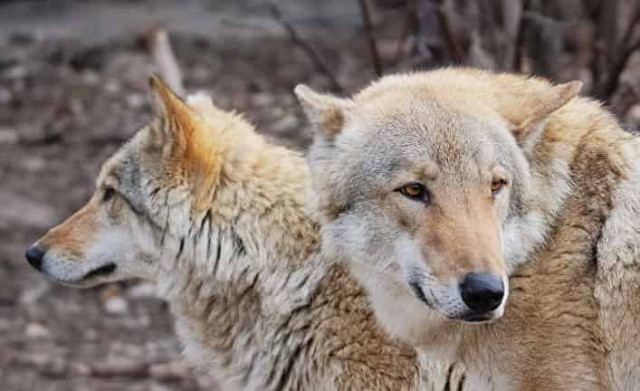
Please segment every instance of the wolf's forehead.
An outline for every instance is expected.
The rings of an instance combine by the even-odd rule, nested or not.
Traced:
[[[488,166],[495,162],[497,155],[492,141],[491,132],[483,122],[470,116],[451,112],[441,108],[423,109],[419,106],[407,110],[406,107],[369,125],[368,137],[364,143],[364,154],[372,158],[369,165],[373,170],[376,164],[399,169],[429,162],[441,169],[459,169],[463,166]]]
[[[100,174],[98,178],[99,183],[108,180],[115,180],[119,182],[122,177],[126,177],[125,173],[137,167],[138,163],[137,158],[144,133],[144,129],[136,133],[133,138],[120,147],[116,152],[103,163]]]

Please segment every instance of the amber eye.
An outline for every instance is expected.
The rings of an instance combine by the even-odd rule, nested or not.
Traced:
[[[102,198],[102,202],[107,202],[113,198],[115,196],[116,192],[114,188],[112,187],[106,187],[104,190],[103,196]]]
[[[503,179],[500,179],[492,181],[491,186],[491,191],[493,196],[496,196],[504,187],[507,183],[507,181]]]
[[[411,199],[425,202],[428,201],[428,193],[424,185],[417,183],[412,183],[403,186],[397,190],[403,195]]]

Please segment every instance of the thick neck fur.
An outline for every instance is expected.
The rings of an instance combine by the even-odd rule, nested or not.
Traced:
[[[234,185],[251,190],[248,202],[241,200],[239,188],[217,191],[212,207],[193,217],[182,234],[176,232],[165,239],[163,271],[158,278],[159,288],[169,302],[177,318],[177,331],[184,344],[187,357],[218,377],[223,390],[245,390],[276,391],[305,389],[324,390],[415,390],[421,380],[428,387],[439,382],[445,384],[449,371],[435,363],[422,380],[415,350],[389,338],[379,325],[371,310],[364,291],[343,267],[324,257],[319,250],[319,229],[314,219],[307,214],[304,201],[307,175],[304,160],[290,153],[286,156],[275,149],[268,154],[274,161],[262,175],[250,175],[251,182]],[[235,212],[221,209],[218,202],[231,195],[235,191]]]
[[[522,275],[529,275],[539,269],[548,273],[567,272],[567,278],[579,278],[590,264],[597,241],[597,233],[602,227],[603,218],[600,209],[569,216],[568,206],[589,204],[582,199],[591,187],[597,187],[606,199],[609,177],[613,175],[606,162],[597,162],[596,157],[606,156],[611,145],[626,137],[614,119],[590,99],[577,98],[551,116],[530,155],[531,184],[528,190],[529,196],[523,203],[520,212],[508,220],[504,230],[504,247],[505,259],[508,263],[512,289],[518,290],[520,286],[518,278]],[[469,325],[447,321],[424,309],[424,305],[415,299],[412,293],[402,284],[385,279],[383,275],[364,270],[355,270],[360,275],[367,273],[367,278],[362,280],[372,296],[372,300],[376,313],[391,333],[400,336],[414,346],[420,346],[428,357],[460,361],[467,365],[470,377],[478,385],[487,383],[487,389],[509,390],[513,384],[504,368],[516,368],[517,356],[505,358],[503,352],[510,339],[517,339],[509,330],[521,329],[532,320],[517,318],[524,307],[536,308],[534,297],[516,298],[521,293],[514,291],[507,305],[505,318],[487,325]],[[553,262],[545,259],[563,259],[543,256],[551,245],[559,241],[580,244],[576,251],[584,252],[584,260],[565,265],[553,272]],[[603,171],[601,176],[607,185],[586,186],[584,178],[588,176],[589,164],[584,163],[589,159]],[[572,222],[585,224],[576,228],[570,225],[561,232],[575,232],[573,239],[559,239],[557,227]],[[557,293],[566,289],[580,292],[579,284],[563,280],[557,288]],[[518,352],[517,347],[511,347],[511,352],[532,359],[529,353]],[[584,291],[585,297],[592,297],[592,292]],[[593,157],[585,157],[587,150]],[[592,146],[585,149],[585,143]]]
[[[286,344],[295,345],[294,341],[286,341],[286,336],[277,334],[278,328],[297,307],[307,305],[313,299],[316,287],[326,268],[316,254],[318,242],[317,227],[304,211],[305,161],[289,151],[260,143],[264,151],[257,149],[250,152],[251,158],[236,159],[236,172],[216,191],[210,207],[191,214],[187,222],[176,225],[164,239],[162,272],[158,277],[159,290],[169,302],[178,319],[177,330],[185,344],[187,357],[200,362],[222,379],[231,383],[224,385],[236,389],[275,389],[281,368],[273,369],[276,373],[260,372],[274,366],[264,361],[273,360],[273,354],[291,355]],[[183,205],[184,212],[191,209],[191,205]]]
[[[251,243],[240,239],[233,226],[221,228],[206,228],[202,236],[209,236],[208,243],[201,245],[195,240],[184,245],[183,255],[176,258],[174,269],[162,282],[162,288],[177,318],[177,330],[185,345],[185,352],[188,358],[197,362],[229,384],[222,384],[235,389],[276,389],[277,380],[267,370],[283,371],[282,367],[273,369],[273,354],[291,355],[290,346],[296,346],[296,341],[286,341],[285,336],[278,333],[290,314],[295,312],[297,308],[307,306],[314,298],[319,280],[324,276],[325,266],[320,264],[317,257],[310,258],[303,267],[303,259],[288,259],[283,255],[265,250],[265,244]],[[293,253],[293,250],[285,249],[284,253]],[[197,250],[199,245],[208,249]],[[279,372],[275,376],[285,376]]]

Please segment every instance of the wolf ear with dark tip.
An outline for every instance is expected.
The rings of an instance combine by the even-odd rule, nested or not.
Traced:
[[[513,130],[513,134],[519,144],[526,150],[531,149],[536,142],[543,129],[548,117],[556,111],[561,108],[579,94],[583,83],[580,81],[574,81],[554,86],[547,86],[540,90],[519,92],[527,95],[523,98],[519,97],[510,102],[506,102],[506,106],[513,107],[515,101],[517,106],[524,105],[525,111],[522,107],[516,107],[514,111],[521,115],[508,115],[509,109],[506,116],[514,126]]]
[[[295,87],[294,92],[302,106],[305,113],[310,122],[315,126],[319,134],[328,140],[333,140],[338,133],[342,130],[345,122],[345,114],[353,104],[350,100],[339,98],[329,94],[321,94],[304,85],[299,85]]]

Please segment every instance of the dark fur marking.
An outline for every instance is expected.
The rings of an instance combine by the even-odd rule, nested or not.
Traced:
[[[208,210],[203,218],[201,222],[199,233],[200,237],[201,235],[202,237],[205,226],[208,226],[210,229],[211,223],[211,218],[212,218],[210,209]]]
[[[178,252],[176,256],[176,260],[178,260],[181,256],[183,252],[184,249],[185,239],[184,237],[180,239],[180,243]]]
[[[211,235],[211,212],[212,211],[208,210],[203,219],[201,223],[199,234],[200,239],[203,236],[205,227],[206,225],[208,228],[208,234]],[[206,259],[209,260],[211,256],[211,237],[208,237],[206,241]]]
[[[312,303],[306,303],[301,305],[300,305],[291,310],[291,311],[288,316],[280,326],[278,333],[283,332],[287,332],[290,326],[291,321],[300,313],[308,310],[312,307]]]
[[[217,272],[217,270],[221,256],[222,244],[221,246],[222,233],[220,229],[218,232],[217,248],[216,251],[216,256],[213,271],[214,276]]]
[[[217,302],[217,301],[215,297],[209,297],[207,303],[203,312],[206,315],[209,320],[213,320],[211,318],[211,314],[213,313],[214,307]],[[213,325],[216,322],[212,322]]]
[[[292,371],[294,366],[298,360],[302,352],[304,345],[298,345],[291,355],[284,370],[281,372],[280,377],[275,390],[282,390],[288,381],[290,380]]]
[[[231,232],[233,239],[234,245],[234,249],[237,256],[242,256],[246,255],[246,249],[242,240],[240,236],[232,229]]]
[[[341,205],[337,205],[330,210],[329,215],[330,216],[332,220],[336,220],[343,214],[348,212],[353,206],[354,205],[350,202]]]
[[[460,383],[459,383],[457,391],[463,391],[466,381],[466,375],[464,372],[461,376]]]
[[[162,226],[162,233],[160,245],[164,246],[165,241],[168,228],[169,218],[169,214],[167,213],[165,217],[164,226],[163,228]],[[168,201],[168,195],[169,194],[165,193],[165,197],[164,204],[163,206],[165,210],[167,209]]]
[[[270,370],[269,374],[266,380],[266,383],[267,385],[272,383],[275,376],[276,369],[280,360],[280,354],[279,354],[272,360],[274,361],[273,365]]]
[[[202,294],[202,289],[204,285],[204,280],[200,279],[197,283],[193,288],[192,290],[195,294],[196,299],[200,299]]]
[[[121,198],[123,199],[131,211],[136,215],[140,217],[142,217],[149,220],[144,211],[133,203],[129,198],[120,193]]]
[[[255,367],[255,363],[257,355],[258,354],[253,354],[249,363],[248,367],[247,367],[242,379],[242,385],[246,387],[249,379],[253,373]]]
[[[446,381],[444,389],[446,391],[453,391],[451,388],[451,379],[454,367],[454,365],[450,365],[448,370],[447,375]]]
[[[253,291],[257,283],[259,276],[257,272],[253,279],[249,282],[248,286],[241,292],[240,293],[240,300],[244,299],[249,292]]]
[[[308,281],[309,279],[309,274],[306,274],[295,288],[298,289],[302,288]]]

